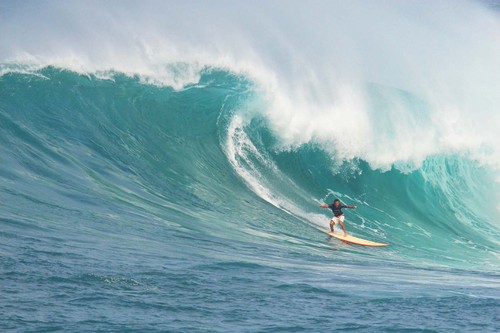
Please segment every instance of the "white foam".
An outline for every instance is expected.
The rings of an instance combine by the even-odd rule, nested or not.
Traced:
[[[274,163],[266,156],[262,155],[254,144],[250,139],[245,132],[246,121],[241,117],[237,115],[232,118],[228,128],[225,145],[223,149],[229,161],[238,175],[242,178],[246,185],[257,195],[277,208],[292,216],[301,218],[320,226],[324,226],[326,220],[324,215],[304,211],[288,197],[271,189],[274,187],[269,182],[270,178],[274,178],[285,184],[287,188],[291,189],[297,194],[302,194],[305,201],[310,198],[295,184],[283,174],[278,169]]]
[[[249,139],[243,129],[243,119],[238,116],[234,116],[228,128],[226,145],[225,150],[226,155],[229,161],[238,174],[253,191],[255,193],[260,197],[279,208],[279,204],[278,200],[272,192],[262,184],[262,179],[260,180],[257,178],[260,174],[251,158],[256,157],[260,163],[269,165],[270,162],[262,156],[254,145]]]

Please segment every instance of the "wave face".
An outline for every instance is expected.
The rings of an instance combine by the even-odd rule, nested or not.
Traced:
[[[439,331],[496,331],[493,319],[499,304],[498,277],[500,264],[499,149],[498,87],[500,75],[498,15],[475,3],[382,3],[375,6],[361,2],[291,3],[284,9],[280,3],[252,4],[151,3],[142,8],[136,3],[47,3],[2,4],[0,64],[0,202],[2,288],[5,301],[0,304],[3,329],[109,331],[125,328],[134,331],[245,331],[244,326],[259,331],[322,331],[326,330],[401,331],[423,328]],[[317,206],[337,198],[359,209],[346,211],[346,228],[356,236],[392,244],[382,249],[360,248],[328,239],[316,228],[327,227],[330,214]],[[333,302],[350,311],[330,318]],[[24,23],[24,33],[14,32]]]

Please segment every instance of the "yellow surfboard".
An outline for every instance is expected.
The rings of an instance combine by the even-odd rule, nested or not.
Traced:
[[[390,244],[380,243],[379,243],[367,240],[352,236],[348,235],[345,237],[340,233],[334,233],[329,230],[325,229],[319,229],[319,230],[328,234],[331,236],[348,243],[364,246],[379,247],[383,246],[387,246]]]

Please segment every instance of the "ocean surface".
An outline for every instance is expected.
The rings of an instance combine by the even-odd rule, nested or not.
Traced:
[[[500,21],[498,2],[439,1],[265,2],[36,2],[0,1],[0,332],[500,332]],[[340,242],[317,230],[328,227],[331,212],[318,206],[337,199],[358,209],[344,209],[349,234],[390,245],[382,248],[361,247]]]

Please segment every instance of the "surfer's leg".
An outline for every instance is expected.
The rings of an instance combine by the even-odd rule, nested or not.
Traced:
[[[344,233],[344,237],[348,236],[347,235],[347,233],[343,222],[340,222],[341,227]]]
[[[340,221],[338,217],[334,216],[330,221],[330,229],[333,233],[335,227],[335,223],[336,223]]]
[[[331,232],[334,232],[334,228],[335,224],[339,221],[338,217],[334,217],[336,216],[332,217],[331,221],[330,222],[330,226]]]
[[[339,224],[340,224],[342,229],[344,233],[344,237],[348,235],[347,234],[343,221],[344,223],[344,216],[340,216],[339,219]]]

